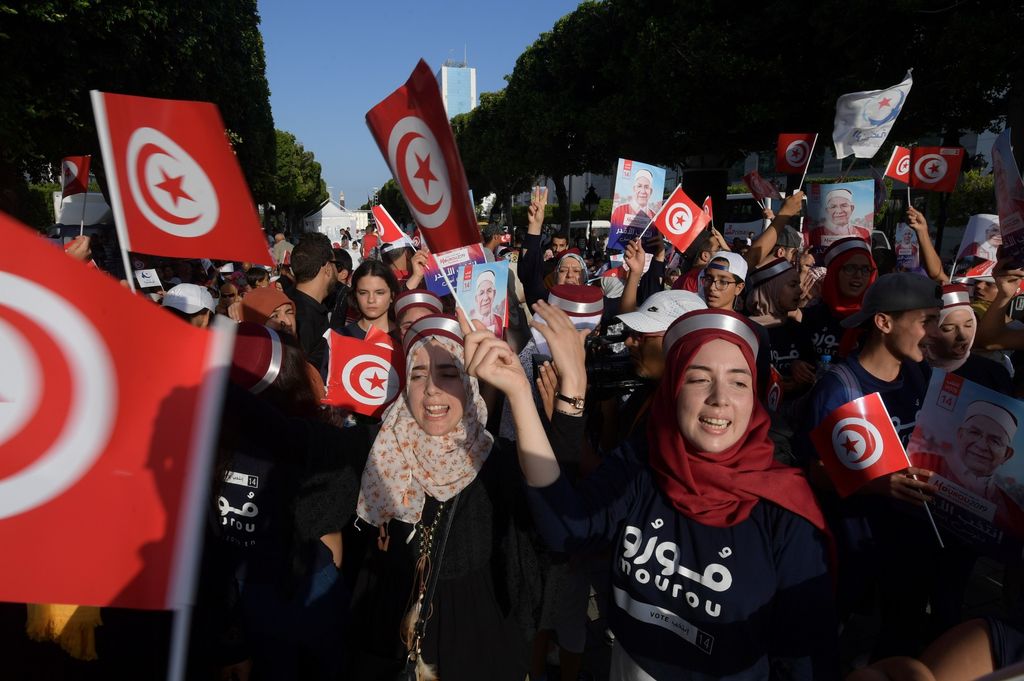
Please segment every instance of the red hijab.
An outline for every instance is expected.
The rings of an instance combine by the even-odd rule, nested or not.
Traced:
[[[836,316],[845,318],[859,311],[864,294],[877,278],[877,266],[874,262],[869,244],[859,237],[847,237],[833,242],[822,256],[827,269],[821,288],[823,300]],[[873,272],[858,296],[845,296],[840,291],[838,281],[839,271],[854,255],[865,255]]]
[[[768,436],[770,418],[759,400],[753,399],[753,411],[745,434],[728,450],[715,454],[698,451],[685,441],[677,425],[676,400],[682,386],[686,369],[704,343],[716,339],[724,339],[740,347],[752,375],[752,386],[756,385],[755,334],[746,318],[731,311],[708,309],[686,313],[670,326],[665,337],[667,351],[665,373],[652,402],[648,431],[650,446],[649,461],[656,484],[680,513],[704,525],[715,527],[733,526],[745,520],[759,501],[765,499],[806,519],[819,529],[826,532],[824,518],[807,481],[799,470],[776,462],[773,456],[774,446]]]

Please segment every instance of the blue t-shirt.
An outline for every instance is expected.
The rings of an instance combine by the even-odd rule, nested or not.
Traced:
[[[884,381],[871,374],[861,366],[858,354],[847,358],[833,366],[815,385],[810,395],[810,406],[806,431],[812,430],[837,408],[853,400],[878,391],[904,447],[908,443],[924,400],[931,375],[931,367],[925,362],[903,361],[898,377],[892,381]]]
[[[609,542],[613,545],[611,627],[624,650],[645,672],[658,679],[809,679],[838,678],[839,672],[832,588],[823,537],[806,519],[764,500],[756,505],[748,518],[734,526],[722,528],[703,525],[679,513],[656,486],[642,458],[625,445],[606,457],[598,470],[574,488],[564,475],[547,488],[528,488],[528,498],[538,529],[552,550],[572,552]]]

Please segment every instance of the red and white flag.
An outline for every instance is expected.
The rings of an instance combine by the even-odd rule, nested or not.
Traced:
[[[679,184],[675,189],[652,220],[652,224],[672,243],[677,250],[684,251],[696,238],[709,222],[709,216],[685,194]]]
[[[776,200],[780,199],[780,193],[777,187],[769,181],[764,178],[755,170],[743,176],[743,181],[757,200],[762,201],[766,199],[772,199]]]
[[[788,174],[796,174],[803,173],[810,159],[816,137],[816,133],[780,133],[778,139],[776,161],[776,172]]]
[[[712,198],[709,196],[707,196],[704,201],[702,205],[702,210],[707,214],[708,218],[712,225],[714,224],[713,215],[713,211]]]
[[[373,205],[371,211],[375,220],[381,240],[386,243],[392,244],[407,245],[411,247],[415,247],[411,238],[405,234],[383,206],[381,205]]]
[[[249,190],[228,139],[217,107],[211,103],[157,99],[91,91],[93,109],[110,187],[110,196],[120,243],[125,250],[172,257],[225,259],[273,265]]]
[[[91,156],[84,155],[82,156],[71,156],[62,158],[61,171],[62,198],[88,191]]]
[[[377,417],[399,396],[402,388],[404,360],[392,342],[388,348],[378,334],[368,334],[366,341],[344,336],[331,330],[328,337],[329,357],[327,392],[324,403],[352,411],[366,416]]]
[[[365,114],[367,123],[388,165],[431,252],[442,252],[480,242],[480,232],[469,196],[468,184],[435,77],[424,60],[420,60],[407,82]]]
[[[905,469],[910,465],[901,442],[878,392],[872,393],[841,406],[828,415],[809,435],[829,476],[842,497],[849,496],[871,480]]]
[[[783,396],[782,377],[774,365],[769,365],[770,374],[768,384],[768,389],[766,395],[766,406],[770,412],[776,412],[782,400]]]
[[[884,174],[888,177],[902,182],[909,185],[910,181],[911,151],[908,147],[895,146]]]
[[[910,150],[910,172],[909,183],[912,188],[925,189],[933,191],[952,192],[955,188],[958,178],[965,150],[961,147],[915,147]]]
[[[235,324],[217,324],[212,332],[192,327],[120,286],[115,280],[72,259],[5,215],[0,214],[0,237],[6,246],[0,253],[0,354],[4,359],[0,389],[0,542],[8,559],[0,562],[0,600],[167,609],[190,601],[208,498],[207,493],[223,388],[231,358]]]

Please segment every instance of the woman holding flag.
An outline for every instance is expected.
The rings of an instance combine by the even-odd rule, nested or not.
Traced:
[[[464,320],[467,371],[504,391],[509,399],[516,424],[520,464],[528,485],[528,499],[539,531],[552,550],[574,552],[604,545],[614,547],[610,624],[616,640],[612,655],[611,679],[759,679],[774,674],[783,679],[837,678],[839,669],[824,520],[806,480],[795,470],[773,462],[768,415],[755,396],[757,335],[746,319],[728,310],[698,310],[681,316],[665,333],[666,371],[654,400],[647,435],[608,454],[598,470],[574,487],[562,472],[532,400],[526,375],[511,348],[478,326],[472,332]],[[559,392],[569,396],[568,405],[558,404],[551,424],[557,432],[569,432],[567,421],[582,422],[583,410],[571,399],[586,392],[583,338],[566,315],[541,301],[535,310],[547,323],[533,322],[548,340],[560,372]]]

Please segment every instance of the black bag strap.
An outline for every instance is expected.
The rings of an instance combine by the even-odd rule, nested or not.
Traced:
[[[437,544],[434,549],[435,556],[431,559],[431,567],[424,593],[419,616],[414,628],[414,635],[416,639],[421,639],[424,632],[426,620],[430,610],[433,597],[440,574],[447,541],[461,493],[461,490],[452,500],[451,504],[447,510],[447,514],[443,522],[442,531]]]

